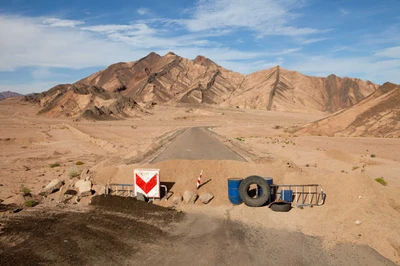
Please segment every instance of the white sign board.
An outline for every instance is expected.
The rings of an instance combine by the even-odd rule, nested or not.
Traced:
[[[135,169],[134,172],[134,195],[137,196],[137,193],[141,193],[147,197],[150,198],[160,198],[160,188],[159,169]]]

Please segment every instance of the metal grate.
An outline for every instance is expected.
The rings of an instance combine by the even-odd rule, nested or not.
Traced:
[[[110,195],[120,196],[125,197],[134,197],[134,195],[133,184],[110,184],[106,186],[105,187],[105,196]]]
[[[292,201],[297,207],[301,207],[308,206],[310,207],[323,205],[325,201],[326,195],[321,185],[317,184],[293,185],[283,185],[275,184],[270,186],[276,196],[276,200],[282,197],[283,191],[288,190],[292,190],[293,196]]]

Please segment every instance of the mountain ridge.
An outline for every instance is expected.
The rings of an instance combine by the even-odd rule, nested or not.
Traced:
[[[295,71],[287,70],[279,66],[259,71],[245,75],[223,68],[208,58],[200,55],[191,60],[179,56],[171,52],[162,57],[154,52],[136,61],[124,63],[118,63],[120,68],[116,69],[114,64],[101,71],[82,79],[78,83],[103,87],[107,90],[114,91],[119,91],[125,96],[134,98],[138,102],[148,103],[153,101],[163,103],[204,103],[232,107],[262,109],[282,111],[299,111],[332,113],[344,108],[348,108],[376,90],[379,86],[369,81],[364,81],[354,78],[341,78],[333,74],[326,77],[315,77],[307,76]],[[247,97],[240,97],[243,93]],[[306,88],[310,91],[308,96]],[[253,88],[254,92],[249,93]]]
[[[343,136],[366,137],[370,136],[389,137],[400,137],[400,86],[389,82],[386,82],[373,93],[365,98],[360,102],[349,108],[341,110],[322,119],[303,126],[298,132],[314,135]]]
[[[323,78],[309,76],[277,66],[245,75],[223,68],[208,58],[200,55],[192,60],[187,59],[170,52],[163,56],[153,52],[135,61],[115,63],[72,84],[60,84],[43,93],[26,96],[24,100],[39,104],[44,108],[39,114],[50,116],[65,116],[80,119],[84,113],[92,119],[119,119],[131,115],[136,115],[141,106],[152,106],[157,103],[174,105],[185,104],[205,104],[223,107],[245,108],[278,111],[317,113],[330,114],[352,106],[356,104],[377,90],[379,86],[371,82],[353,78],[342,78],[332,75]]]
[[[0,100],[1,100],[13,97],[21,96],[23,95],[15,92],[9,91],[2,91],[4,92],[0,92]]]

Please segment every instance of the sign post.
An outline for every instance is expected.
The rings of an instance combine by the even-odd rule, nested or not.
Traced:
[[[135,169],[134,172],[134,196],[137,196],[137,193],[142,193],[145,197],[150,198],[160,198],[160,186],[159,169]]]

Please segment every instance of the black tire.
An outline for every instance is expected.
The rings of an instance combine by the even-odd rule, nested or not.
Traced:
[[[270,207],[273,211],[280,212],[286,212],[290,211],[292,207],[290,202],[273,202]]]
[[[241,199],[247,206],[254,207],[258,207],[264,205],[268,200],[270,196],[270,187],[266,180],[261,177],[257,176],[250,176],[248,177],[242,181],[239,187],[239,194]],[[262,190],[262,194],[255,198],[251,197],[248,193],[249,186],[253,184],[257,184]]]

